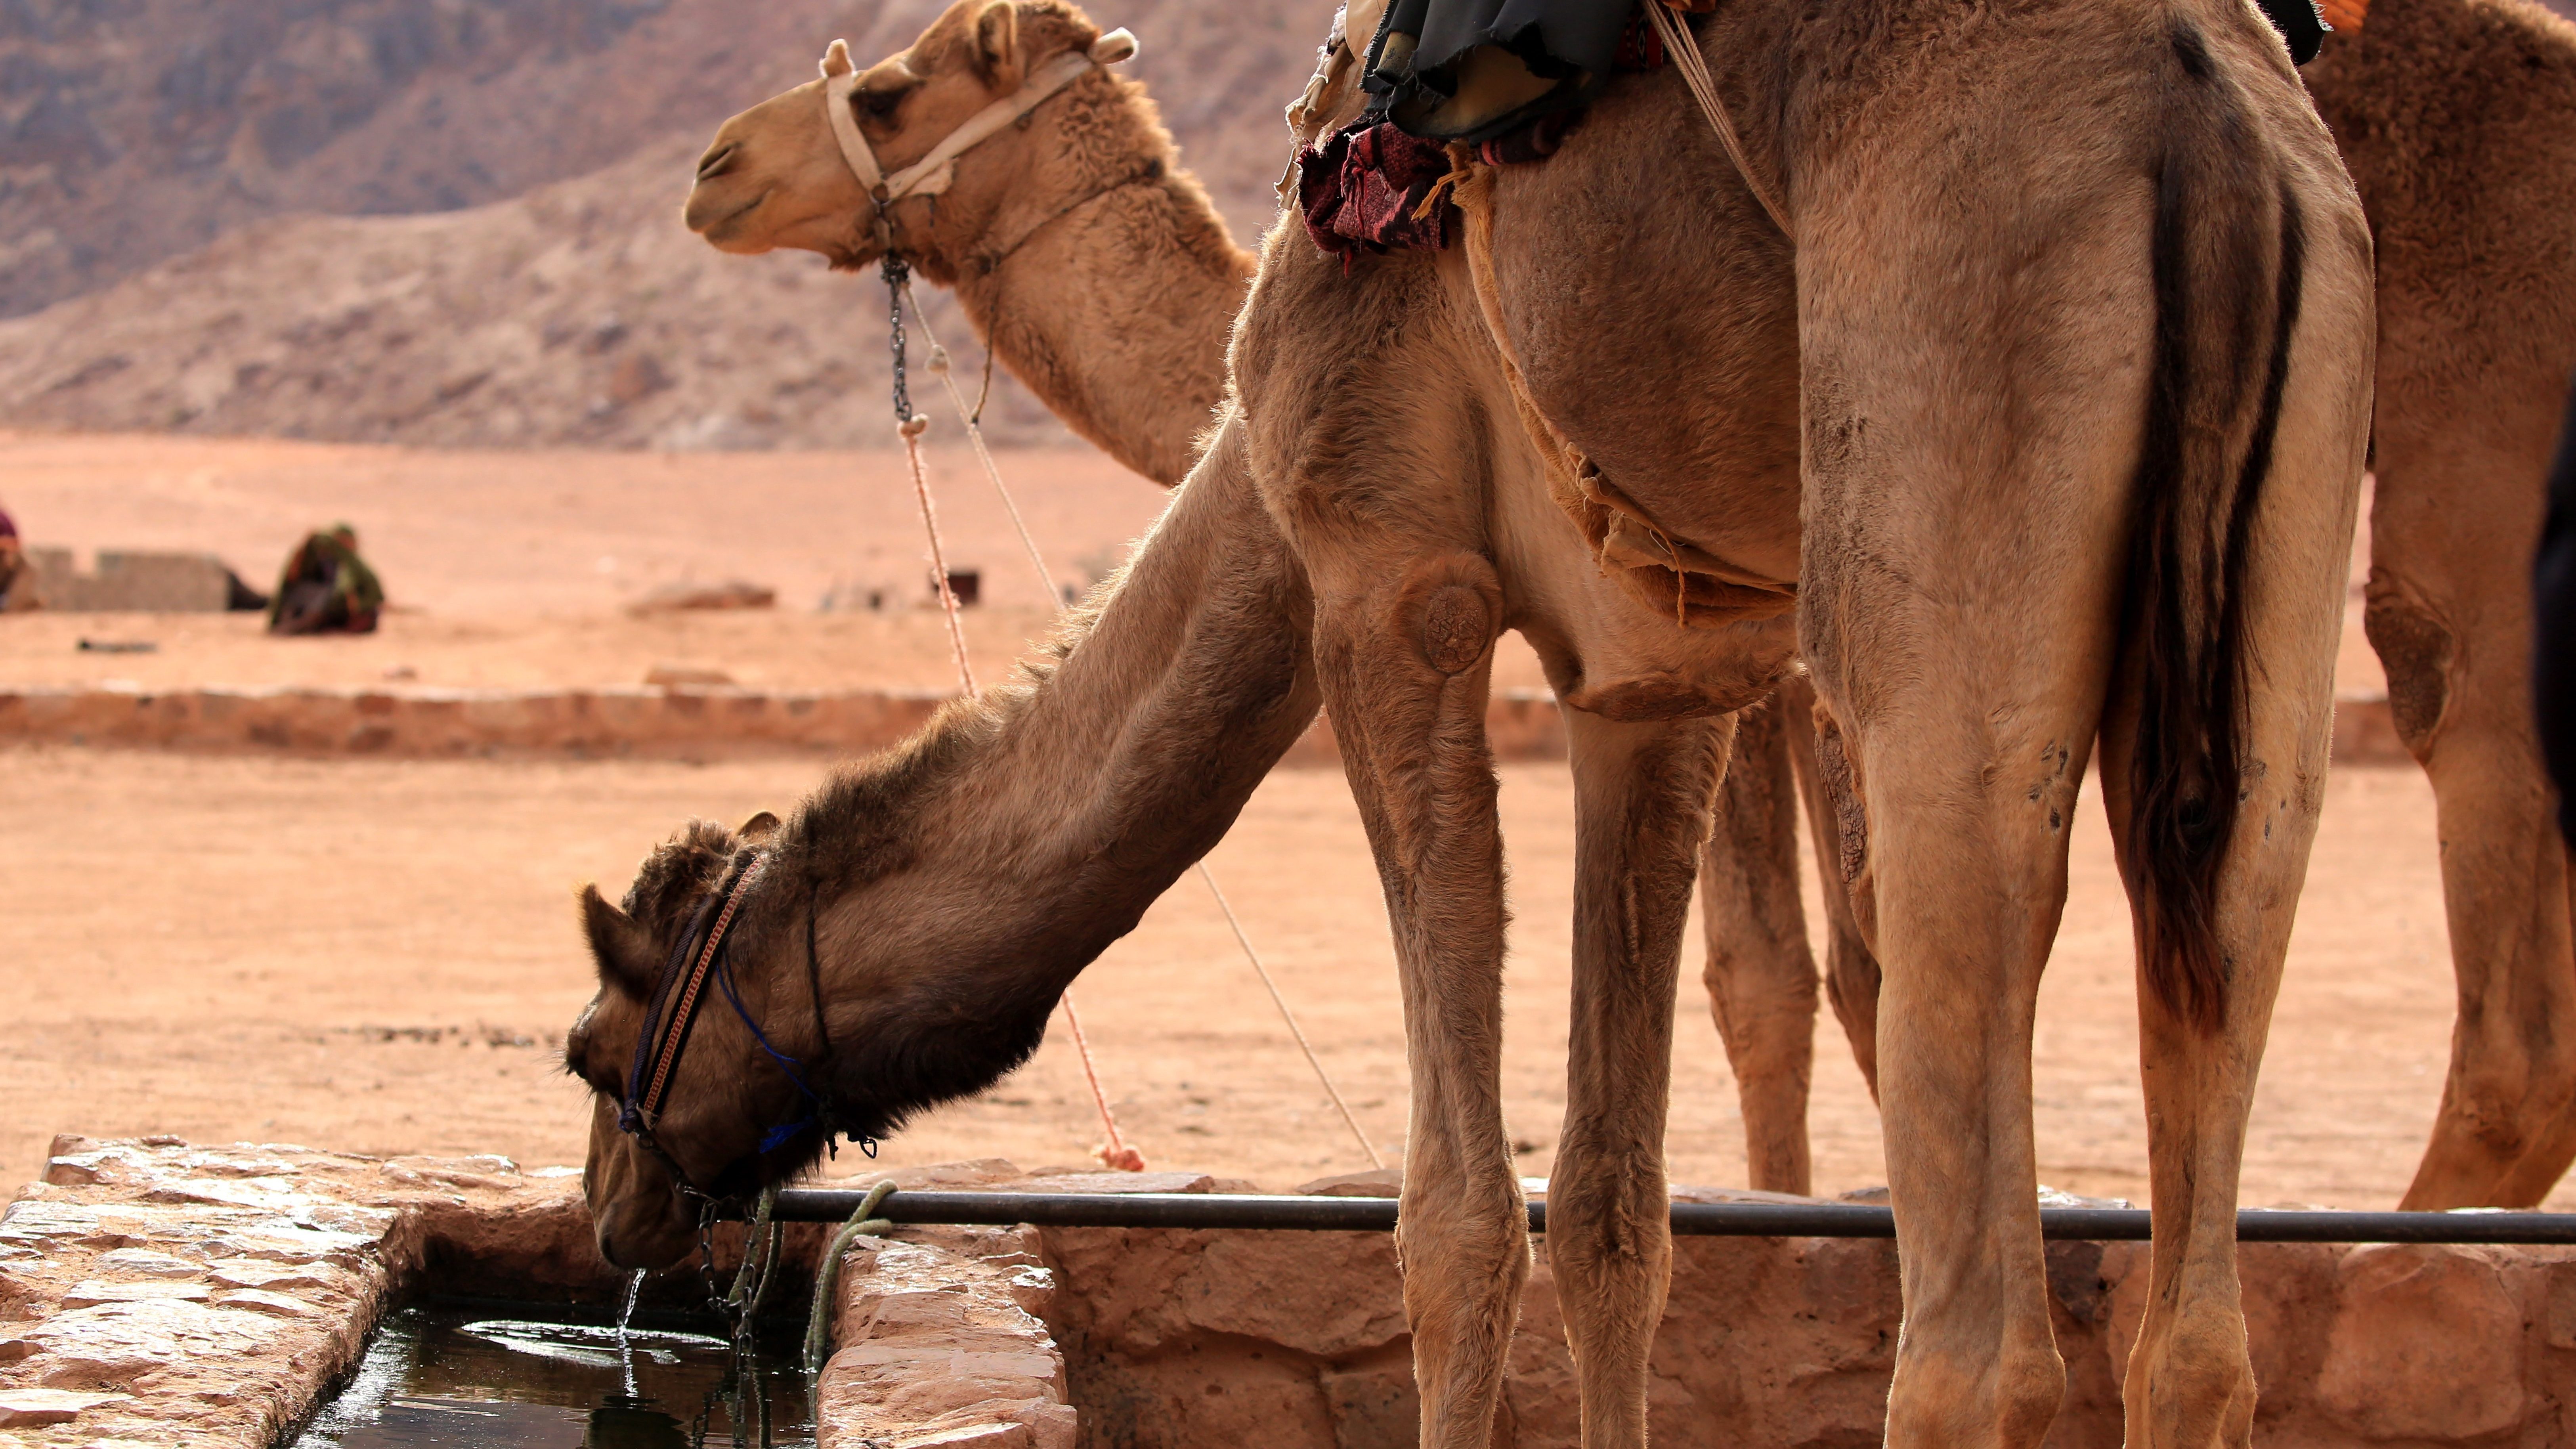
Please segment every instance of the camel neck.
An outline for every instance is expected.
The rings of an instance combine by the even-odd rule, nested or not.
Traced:
[[[1225,430],[1086,627],[1078,628],[1051,667],[952,708],[898,755],[826,790],[795,828],[818,860],[868,861],[842,888],[871,898],[863,913],[884,933],[919,938],[901,954],[940,964],[938,988],[1048,1002],[1222,836],[1254,789],[1312,721],[1320,702],[1309,646],[1307,584],[1252,486],[1237,428]]]
[[[969,258],[955,275],[960,302],[998,359],[1077,433],[1152,480],[1169,485],[1182,477],[1223,393],[1225,341],[1256,264],[1236,246],[1195,179],[1172,168],[1167,154],[1138,156],[1134,167],[1084,184],[1036,192],[1010,209],[988,230],[1003,254]]]

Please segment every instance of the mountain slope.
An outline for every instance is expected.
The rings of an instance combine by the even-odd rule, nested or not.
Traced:
[[[629,130],[627,159],[506,201],[410,216],[289,216],[235,223],[215,241],[37,313],[0,322],[0,417],[21,426],[192,431],[441,445],[826,446],[885,441],[883,294],[872,278],[828,275],[810,255],[726,258],[688,234],[677,219],[695,157],[718,119],[808,75],[823,36],[845,28],[862,56],[898,49],[940,7],[931,0],[897,0],[860,25],[839,26],[829,6],[809,6],[794,24],[769,16],[709,51],[689,87],[659,87],[692,36],[720,19],[710,0],[671,0],[668,8],[630,24],[598,58],[545,61],[580,84],[552,105],[578,111],[606,77],[637,93],[684,94]],[[1302,84],[1324,21],[1301,3],[1202,8],[1182,0],[1137,0],[1116,15],[1144,38],[1136,72],[1152,86],[1194,166],[1246,238],[1274,209],[1269,189],[1287,152],[1279,108]],[[452,111],[448,129],[395,146],[379,133],[443,95],[444,76],[305,158],[306,182],[386,146],[420,177],[495,176],[479,138],[529,116],[527,65],[494,77],[479,112]],[[1045,442],[1066,436],[1026,395],[999,378],[989,419],[1000,438]],[[972,341],[961,317],[925,289],[935,329],[953,345]],[[546,162],[607,143],[585,128]],[[602,109],[590,121],[631,120],[631,107]],[[704,72],[729,68],[732,79],[717,87]],[[383,199],[353,184],[336,196]]]

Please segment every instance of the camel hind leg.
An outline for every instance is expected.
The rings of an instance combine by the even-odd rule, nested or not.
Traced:
[[[2236,813],[2210,909],[2227,971],[2215,1011],[2195,1011],[2159,986],[2141,949],[2139,1005],[2155,1228],[2148,1305],[2127,1370],[2124,1399],[2131,1445],[2246,1444],[2256,1398],[2238,1293],[2234,1213],[2246,1122],[2323,792],[2331,732],[2332,665],[2360,464],[2358,438],[2368,405],[2340,364],[2369,352],[2366,252],[2353,231],[2311,218],[2306,295],[2282,402],[2274,462],[2249,525],[2250,560],[2242,582],[2247,692]],[[2107,813],[2134,901],[2140,896],[2135,751],[2145,699],[2134,693],[2115,701],[2105,718],[2102,779]]]
[[[2459,1002],[2450,1065],[2430,1142],[2400,1206],[2415,1209],[2537,1206],[2576,1157],[2576,948],[2571,948],[2569,860],[2535,734],[2529,678],[2531,609],[2529,578],[2495,561],[2529,559],[2538,539],[2543,474],[2559,420],[2558,370],[2546,395],[2531,396],[2509,369],[2487,366],[2456,394],[2437,380],[2384,369],[2366,627],[2386,670],[2399,735],[2430,777],[2439,811],[2440,867]],[[2475,408],[2428,407],[2415,399],[2474,396]]]
[[[1777,696],[1738,713],[1733,748],[1699,873],[1706,948],[1703,976],[1712,1014],[1736,1080],[1747,1150],[1748,1184],[1756,1189],[1804,1195],[1812,1189],[1807,1122],[1817,1004],[1817,969],[1809,945],[1796,859],[1796,783],[1792,773],[1789,711],[1809,706]]]
[[[1548,1244],[1578,1375],[1583,1444],[1601,1447],[1645,1444],[1649,1358],[1670,1275],[1670,1208],[1663,1161],[1677,970],[1693,874],[1734,718],[1619,723],[1576,709],[1566,714],[1575,785],[1577,891],[1567,1109],[1549,1194]]]
[[[2243,1126],[2322,783],[2341,572],[2368,418],[2371,325],[2367,230],[2323,134],[2255,16],[2185,3],[2148,31],[2103,35],[2102,96],[2131,96],[2148,181],[2071,159],[2124,127],[2068,110],[2068,93],[1993,83],[1935,135],[1865,130],[1838,162],[1798,174],[1808,483],[1801,642],[1842,740],[1819,748],[1863,835],[1854,907],[1880,954],[1879,1075],[1907,1310],[1888,1407],[1891,1445],[2036,1445],[2063,1393],[2036,1218],[2029,1092],[2031,1011],[2062,908],[2073,801],[2115,680],[2123,698],[2106,773],[2148,782],[2125,794],[2141,908],[2159,1279],[2130,1373],[2132,1444],[2244,1443],[2254,1397],[2234,1270],[2233,1209]],[[2069,15],[2116,29],[2133,13],[2101,8]],[[1996,64],[2025,55],[1996,24]]]

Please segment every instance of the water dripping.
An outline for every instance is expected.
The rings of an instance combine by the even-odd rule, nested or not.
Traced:
[[[631,1322],[646,1275],[646,1270],[638,1269],[631,1274],[626,1287],[617,1326],[617,1334],[622,1366],[624,1394],[629,1400],[637,1396],[634,1351],[630,1333]]]

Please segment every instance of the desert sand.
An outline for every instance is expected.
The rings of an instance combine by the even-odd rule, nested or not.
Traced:
[[[31,1178],[53,1131],[284,1141],[371,1152],[501,1151],[529,1164],[578,1162],[587,1112],[555,1051],[591,984],[569,902],[582,879],[620,888],[645,849],[691,814],[727,819],[790,803],[821,777],[817,762],[392,763],[21,748],[0,751],[0,899],[16,1028],[0,1040],[0,1179]],[[937,615],[909,605],[924,587],[908,490],[894,455],[475,454],[273,443],[26,436],[0,438],[0,499],[38,544],[213,548],[256,575],[309,523],[352,517],[401,607],[371,640],[269,641],[240,617],[0,616],[0,684],[119,678],[202,683],[370,682],[401,666],[429,684],[632,682],[661,661],[726,667],[748,684],[947,683]],[[2246,1156],[2245,1200],[2385,1207],[2403,1188],[2438,1099],[2452,1006],[2429,789],[2412,769],[2345,768],[2334,776]],[[1122,1129],[1154,1165],[1280,1186],[1364,1165],[1197,879],[1186,878],[1081,979],[1076,995]],[[1279,771],[1210,861],[1374,1142],[1393,1153],[1404,1134],[1403,1042],[1383,909],[1356,816],[1337,771]],[[2091,799],[2074,838],[2073,894],[2042,999],[2035,1059],[2042,1180],[2089,1195],[2145,1196],[2127,915]],[[1513,765],[1502,772],[1516,924],[1508,977],[1507,1111],[1525,1172],[1546,1173],[1562,1109],[1572,802],[1561,766]],[[1059,1028],[1029,1067],[981,1098],[932,1114],[886,1147],[880,1165],[1002,1155],[1030,1165],[1080,1162],[1103,1135],[1070,1044]],[[1062,582],[1107,568],[1160,507],[1161,491],[1082,451],[1006,455],[1004,465]],[[1677,1180],[1741,1183],[1744,1157],[1730,1078],[1699,989],[1697,939],[1684,959],[1670,1156]],[[937,458],[947,534],[999,604],[969,616],[978,668],[991,673],[1044,621],[1006,520],[960,453]],[[1883,1181],[1878,1121],[1830,1018],[1819,1023],[1816,1122],[1818,1187],[1837,1192]],[[776,610],[634,620],[619,609],[654,582],[733,575],[779,588]],[[816,613],[824,592],[856,581],[902,593],[905,608]],[[82,655],[78,637],[154,637],[153,655]],[[1515,640],[1506,682],[1538,682]],[[869,1170],[845,1149],[835,1173]]]

